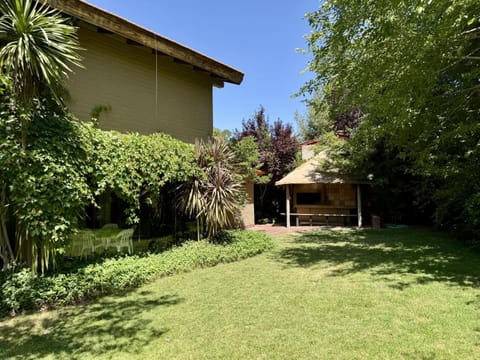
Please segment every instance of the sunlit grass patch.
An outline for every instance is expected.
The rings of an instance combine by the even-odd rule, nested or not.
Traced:
[[[425,229],[396,229],[341,232],[323,232],[278,238],[276,248],[264,254],[242,261],[165,277],[126,294],[106,297],[93,303],[7,320],[0,323],[0,357],[18,359],[137,359],[160,358],[183,359],[480,359],[480,291],[478,279],[480,272],[479,254],[467,248],[442,234]]]

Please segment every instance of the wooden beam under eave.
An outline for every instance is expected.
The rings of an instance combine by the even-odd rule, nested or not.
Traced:
[[[173,61],[178,64],[181,65],[182,65],[192,68],[190,69],[194,69],[195,66],[187,62],[180,59],[174,58]]]
[[[215,80],[212,82],[212,86],[214,86],[216,88],[224,88],[224,82],[219,80]]]
[[[127,39],[126,38],[126,42],[128,45],[137,46],[143,46],[142,44],[133,40]]]
[[[159,57],[171,59],[170,60],[173,62],[174,59],[170,56],[153,49],[151,50],[151,54]]]
[[[219,77],[213,74],[210,74],[210,78],[212,79],[212,85],[218,88],[223,88],[224,86],[225,79]]]
[[[202,73],[209,75],[211,74],[207,71],[195,66],[193,66],[193,70],[197,72]]]
[[[175,58],[173,58],[173,62],[176,64],[177,64],[185,69],[192,70],[194,70],[194,65],[191,64],[182,60]]]
[[[161,60],[166,60],[172,62],[175,60],[175,59],[168,55],[160,52],[161,51],[153,50],[152,48],[152,55],[155,55],[157,57],[163,59]]]
[[[114,34],[114,33],[108,30],[104,29],[100,27],[95,28],[97,29],[97,33],[103,34],[107,34],[110,35]]]

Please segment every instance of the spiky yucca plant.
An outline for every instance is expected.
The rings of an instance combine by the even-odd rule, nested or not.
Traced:
[[[78,53],[80,49],[75,27],[69,24],[69,19],[61,15],[59,11],[51,9],[40,1],[24,0],[1,0],[0,5],[0,66],[11,80],[13,96],[20,113],[20,119],[22,127],[22,147],[26,150],[27,142],[27,128],[32,116],[34,100],[42,90],[47,90],[52,97],[61,102],[62,86],[63,82],[70,72],[72,65],[80,66],[81,58]]]
[[[195,148],[198,165],[204,172],[194,179],[183,191],[183,208],[187,215],[196,217],[197,221],[197,236],[200,237],[200,228],[204,229],[208,236],[212,236],[220,230],[234,227],[237,223],[245,195],[242,189],[242,183],[241,179],[235,172],[233,165],[234,155],[229,149],[225,141],[221,139],[217,138],[206,141],[201,140],[196,142]]]

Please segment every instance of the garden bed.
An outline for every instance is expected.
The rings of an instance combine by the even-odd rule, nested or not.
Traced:
[[[196,268],[214,266],[220,263],[226,263],[250,257],[262,252],[274,246],[272,240],[264,234],[251,231],[229,231],[227,238],[231,241],[219,244],[213,244],[205,240],[201,241],[189,241],[181,246],[172,248],[159,254],[146,254],[105,259],[99,262],[87,265],[64,272],[47,275],[37,275],[26,269],[17,269],[13,271],[1,273],[0,304],[1,314],[9,314],[14,315],[20,311],[32,309],[39,309],[54,305],[66,305],[112,293],[122,290],[138,286],[159,277],[192,270]]]

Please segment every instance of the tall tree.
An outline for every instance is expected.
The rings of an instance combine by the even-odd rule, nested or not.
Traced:
[[[76,28],[68,24],[71,20],[64,17],[57,11],[51,9],[39,1],[23,0],[2,0],[0,4],[0,68],[9,79],[10,111],[15,113],[14,117],[20,124],[21,129],[20,142],[20,160],[24,166],[28,166],[26,152],[28,127],[33,118],[36,109],[41,107],[39,102],[35,103],[39,97],[56,99],[57,103],[62,104],[62,86],[63,82],[71,70],[71,65],[80,65],[79,46],[76,34]],[[29,225],[19,218],[17,222],[17,240],[22,249],[20,260],[26,260],[34,269],[38,263],[47,264],[54,250],[48,241],[39,242],[32,239],[28,229]],[[4,229],[5,219],[7,215],[8,183],[9,179],[0,178],[0,191],[1,195],[0,208],[0,249],[3,253],[4,266],[10,263],[9,249],[7,245],[9,241],[7,233]],[[8,100],[4,95],[1,101],[5,104]]]
[[[403,173],[422,179],[418,186],[427,190],[423,197],[436,202],[435,219],[439,224],[465,230],[468,234],[480,237],[479,208],[480,200],[480,183],[476,167],[480,158],[480,129],[478,125],[480,109],[480,8],[476,0],[453,1],[449,0],[395,0],[369,1],[347,0],[342,1],[328,0],[323,2],[319,10],[306,15],[313,30],[307,40],[309,49],[313,56],[308,68],[316,73],[316,77],[302,88],[303,93],[321,93],[323,98],[328,100],[333,96],[342,99],[335,105],[337,113],[350,109],[362,109],[362,120],[351,141],[345,145],[350,155],[351,166],[364,171],[375,157],[379,162],[384,156],[377,157],[380,151],[389,158],[393,157],[403,162]],[[377,173],[377,179],[386,179]]]
[[[308,102],[307,113],[303,115],[296,113],[296,119],[299,130],[299,137],[303,140],[315,140],[320,138],[330,132],[334,133],[338,136],[345,137],[349,137],[352,131],[358,128],[362,114],[361,110],[357,108],[353,109],[339,109],[339,104],[338,99],[326,99],[320,96],[315,96]]]
[[[238,141],[251,135],[257,145],[260,157],[259,160],[262,165],[261,169],[271,176],[270,183],[273,184],[287,173],[294,169],[296,157],[298,150],[298,142],[296,136],[294,135],[292,125],[284,123],[279,119],[272,124],[270,124],[264,108],[262,106],[250,119],[242,121],[242,130],[236,130],[234,136]]]
[[[296,112],[295,119],[299,132],[299,138],[303,141],[319,139],[324,134],[332,130],[332,123],[328,106],[326,101],[319,101],[317,97],[314,97],[308,104],[306,113],[302,113]]]
[[[241,141],[250,138],[254,141],[258,150],[260,167],[259,168],[265,175],[259,178],[256,183],[255,192],[255,210],[256,216],[263,218],[273,218],[278,216],[284,201],[282,201],[284,196],[282,189],[278,188],[273,184],[295,168],[299,145],[291,125],[283,123],[280,119],[271,124],[267,116],[264,108],[261,107],[250,119],[242,121],[242,130],[236,130],[234,134],[235,141]]]

